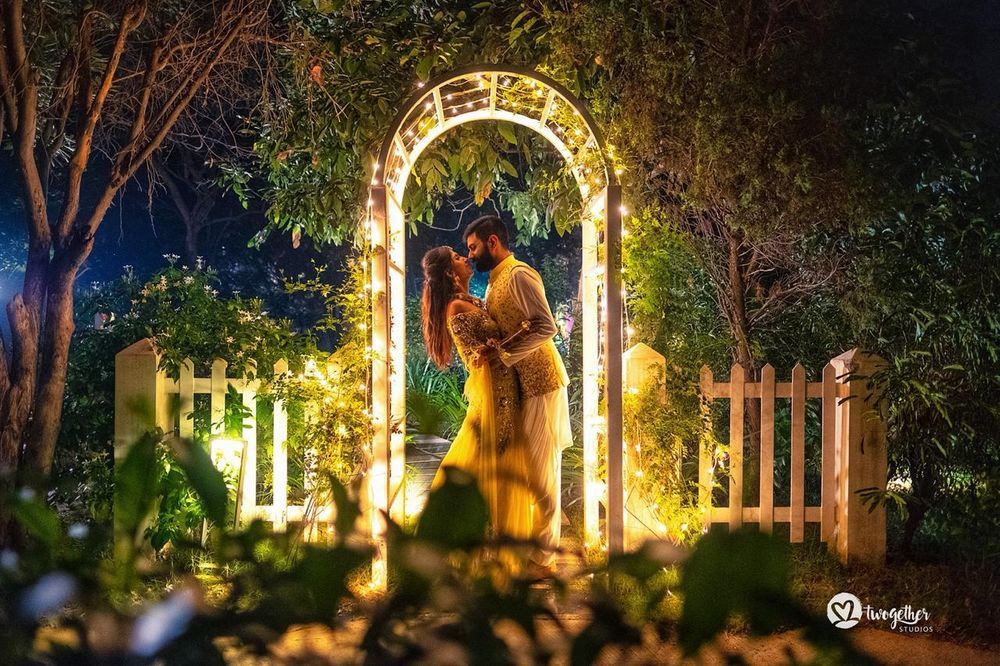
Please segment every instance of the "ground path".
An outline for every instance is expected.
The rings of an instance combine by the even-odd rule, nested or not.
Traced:
[[[956,663],[962,666],[1000,665],[1000,646],[993,650],[961,645],[923,636],[913,636],[871,628],[850,629],[850,637],[858,648],[885,664],[913,666],[945,666]],[[294,627],[272,646],[270,657],[262,659],[261,663],[324,664],[339,663],[360,663],[362,656],[357,648],[367,621],[358,618],[334,630],[318,625]],[[726,664],[726,654],[740,654],[748,663],[767,665],[810,661],[814,649],[801,639],[799,631],[789,631],[762,638],[727,633],[687,663]],[[440,438],[411,438],[407,445],[407,463],[410,468],[410,489],[424,496],[449,444]],[[650,634],[642,647],[623,653],[608,651],[599,662],[621,666],[628,664],[660,664],[683,663],[677,644],[659,642]],[[500,626],[498,631],[512,648],[521,663],[531,663],[530,649],[524,636],[516,628]],[[539,625],[543,638],[558,656],[555,663],[568,663],[567,646],[554,625]],[[435,645],[432,652],[435,664],[465,664],[465,656],[455,646]],[[572,631],[581,629],[587,622],[586,611],[560,607],[559,619]],[[565,574],[581,566],[574,543],[564,543],[565,551],[555,569]]]
[[[726,654],[741,654],[748,664],[767,666],[778,664],[807,663],[814,655],[812,647],[802,641],[797,630],[760,638],[725,633],[712,645],[703,649],[696,659],[683,660],[676,644],[659,642],[650,634],[643,646],[623,652],[609,649],[596,663],[618,666],[649,664],[702,664],[713,666],[726,664]],[[850,630],[851,639],[857,647],[884,664],[904,666],[990,666],[1000,664],[1000,652],[876,629]],[[355,620],[336,630],[316,625],[293,628],[272,646],[271,656],[259,663],[302,664],[353,664],[362,662],[362,655],[356,648],[364,630],[365,620]],[[532,664],[528,642],[514,627],[498,627],[498,632],[512,648],[518,663]],[[427,647],[434,659],[421,663],[434,664],[467,664],[466,656],[455,646],[440,644]],[[550,622],[547,632],[543,622],[540,627],[543,642],[557,655],[552,663],[568,664],[568,647]],[[582,628],[586,621],[584,616],[565,615],[559,618],[571,629]]]

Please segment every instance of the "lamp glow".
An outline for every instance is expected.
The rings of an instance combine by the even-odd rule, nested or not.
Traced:
[[[241,465],[245,442],[241,439],[219,438],[212,440],[210,444],[210,457],[215,467],[225,474],[228,473],[238,473]]]

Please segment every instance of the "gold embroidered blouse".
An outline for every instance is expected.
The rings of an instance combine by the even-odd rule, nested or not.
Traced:
[[[461,359],[471,373],[477,371],[476,358],[481,350],[491,338],[498,340],[502,338],[501,329],[483,308],[475,310],[457,313],[448,318],[448,326],[456,348]],[[492,378],[492,396],[497,432],[497,454],[502,453],[513,437],[520,404],[517,376],[512,368],[507,367],[497,360],[490,364],[489,370]],[[482,406],[470,398],[469,416],[478,423]]]

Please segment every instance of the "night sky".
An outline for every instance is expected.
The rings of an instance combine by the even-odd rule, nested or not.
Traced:
[[[134,181],[125,188],[99,229],[93,252],[81,271],[77,283],[79,289],[96,282],[112,281],[120,277],[128,265],[143,279],[167,265],[165,254],[183,255],[184,226],[162,188],[155,188],[151,202],[145,181]],[[207,265],[218,268],[240,264],[246,269],[274,267],[290,276],[313,274],[312,263],[328,267],[326,279],[335,281],[348,253],[348,248],[328,245],[318,249],[305,237],[298,248],[293,248],[289,233],[273,232],[260,249],[247,248],[247,243],[265,224],[264,214],[258,209],[232,222],[212,228],[201,245]],[[9,176],[0,180],[0,300],[5,305],[21,287],[26,238],[24,230],[23,209],[18,196],[19,181],[13,176],[15,167],[9,154],[0,157],[0,172]],[[409,237],[407,243],[407,293],[416,296],[421,288],[420,260],[426,250],[438,245],[449,245],[464,253],[461,229],[480,214],[497,212],[489,201],[482,207],[473,206],[461,212],[447,204],[435,214],[435,227],[420,226],[417,236]],[[579,265],[580,234],[578,230],[560,238],[553,230],[548,239],[537,239],[528,247],[513,248],[518,258],[537,263],[545,254],[564,253],[575,258],[575,272]],[[212,212],[220,217],[244,213],[233,196],[227,194]],[[471,290],[482,295],[486,282],[486,274],[475,274]],[[500,212],[513,234],[514,225],[509,213]],[[4,315],[0,324],[5,335],[9,335],[9,325]],[[456,200],[467,199],[467,192],[457,192]],[[95,195],[85,189],[84,197]],[[224,292],[231,287],[223,281]]]

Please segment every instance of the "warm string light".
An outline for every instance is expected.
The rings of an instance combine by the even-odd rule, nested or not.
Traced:
[[[574,176],[585,200],[590,199],[590,193],[607,184],[611,163],[605,163],[604,168],[593,168],[597,163],[587,159],[601,157],[597,142],[581,111],[556,91],[526,75],[499,73],[462,75],[440,84],[432,91],[423,93],[415,105],[419,117],[393,138],[395,151],[385,165],[373,163],[372,185],[383,183],[397,199],[401,198],[413,164],[428,145],[444,132],[467,119],[466,114],[475,114],[475,118],[516,116],[521,124],[532,125],[559,148]],[[384,362],[390,398],[402,389],[402,375],[393,359],[402,349],[395,333],[395,325],[390,322],[388,330],[381,332],[372,327],[370,343],[365,350],[372,360],[377,356]],[[597,367],[593,373],[596,385],[604,383],[607,340],[602,329],[608,315],[606,271],[602,265],[593,269],[591,286],[598,292]],[[373,309],[380,302],[394,308],[388,301],[397,287],[378,275],[369,275],[361,294]],[[372,380],[370,370],[364,390],[368,396],[366,412],[375,426],[394,421],[394,407],[387,405],[382,409],[371,403],[376,394],[367,392]],[[635,333],[629,322],[627,289],[623,285],[621,293],[626,337],[629,341]],[[377,245],[375,223],[370,209],[368,224],[370,246]],[[600,438],[605,431],[605,416],[594,416],[601,424],[592,430]],[[588,480],[586,488],[594,492],[598,481]],[[585,464],[596,466],[597,460],[589,455]],[[614,147],[609,145],[606,152],[608,156],[614,156]],[[603,207],[594,217],[599,221],[603,219]],[[622,239],[629,235],[623,224]],[[615,175],[621,175],[622,168],[614,168]],[[448,92],[442,97],[439,93],[444,87]],[[376,265],[366,264],[366,268],[374,269]],[[424,89],[424,82],[420,81],[417,86]],[[623,206],[622,219],[628,213]],[[361,330],[368,331],[366,323]]]

